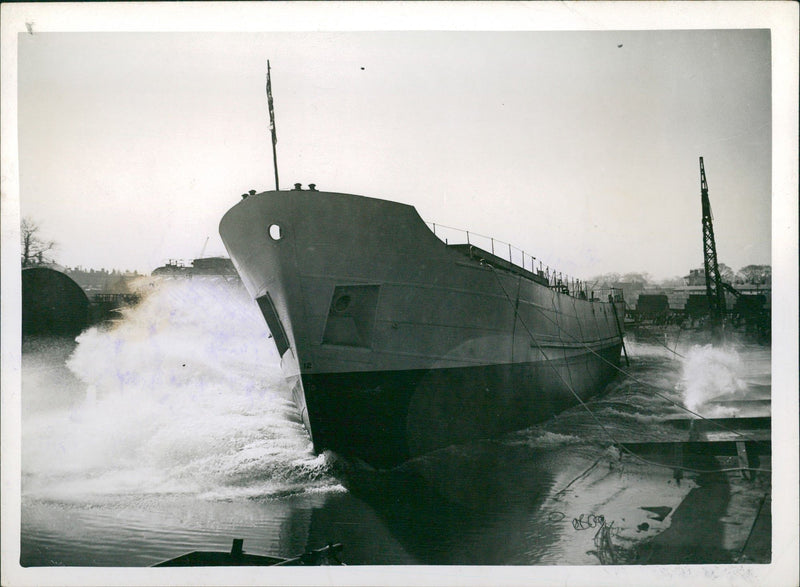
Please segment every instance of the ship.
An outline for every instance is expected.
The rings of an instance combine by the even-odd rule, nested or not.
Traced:
[[[413,206],[378,198],[320,190],[295,184],[294,189],[246,193],[220,220],[219,232],[234,266],[262,314],[281,359],[281,366],[315,450],[356,457],[374,467],[388,468],[431,451],[527,428],[602,391],[618,371],[623,345],[624,301],[619,290],[600,294],[534,265],[533,256],[516,263],[509,246],[508,260],[496,251],[473,244],[444,241]]]
[[[229,258],[222,257],[203,257],[192,260],[191,265],[185,265],[182,261],[174,259],[170,259],[165,265],[158,267],[152,271],[151,275],[156,277],[179,278],[206,277],[219,277],[229,281],[238,279],[237,273]]]

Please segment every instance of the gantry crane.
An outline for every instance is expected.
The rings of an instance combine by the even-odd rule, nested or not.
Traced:
[[[704,168],[703,157],[699,157],[700,167],[702,210],[704,264],[706,290],[712,327],[717,329],[721,328],[726,312],[724,286],[719,271],[713,225],[713,219],[708,192],[708,187]]]

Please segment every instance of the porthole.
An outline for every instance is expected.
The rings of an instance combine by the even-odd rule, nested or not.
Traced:
[[[344,312],[349,306],[352,298],[348,295],[343,295],[335,300],[334,304],[334,308],[335,312],[340,313]]]
[[[283,238],[282,229],[280,225],[276,224],[272,224],[269,228],[269,235],[273,240],[278,241]]]

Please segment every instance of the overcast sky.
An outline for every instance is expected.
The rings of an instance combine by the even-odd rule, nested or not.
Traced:
[[[797,158],[798,16],[795,2],[607,2],[215,3],[1,3],[2,117],[2,268],[18,263],[18,210],[40,223],[44,236],[59,241],[57,259],[62,265],[150,271],[170,258],[194,259],[209,239],[206,255],[224,253],[216,230],[220,217],[247,189],[273,189],[273,176],[264,85],[267,58],[272,63],[282,185],[315,182],[322,188],[388,198],[415,205],[425,219],[506,239],[563,271],[585,278],[604,272],[648,271],[656,278],[682,275],[702,263],[698,156],[705,157],[720,260],[734,268],[771,262],[783,270],[773,284],[773,384],[776,390],[797,389]],[[3,561],[14,572],[14,536],[19,536],[19,272],[2,271],[2,405]],[[774,393],[773,427],[786,464],[773,473],[776,509],[797,519],[797,394]],[[562,30],[558,32],[259,33],[246,31],[385,30]],[[747,573],[796,576],[796,559],[777,549],[771,564]],[[677,576],[642,569],[628,568],[619,582],[666,584]],[[38,584],[102,584],[110,572],[90,582],[77,575],[32,579]],[[778,541],[796,554],[797,527],[776,526]],[[243,31],[235,33],[55,32],[124,30]],[[555,582],[564,580],[555,567],[536,570]],[[478,585],[486,575],[462,573],[459,578]],[[492,571],[500,584],[512,583],[503,572]],[[775,246],[770,258],[770,212]]]
[[[509,241],[560,270],[585,279],[604,272],[646,271],[658,279],[682,274],[702,265],[699,157],[704,156],[720,260],[736,270],[748,264],[770,264],[771,164],[771,31],[737,30],[576,32],[131,33],[36,33],[19,35],[18,109],[21,214],[40,223],[43,236],[58,241],[57,261],[63,265],[150,271],[170,258],[190,259],[199,256],[208,237],[205,255],[225,254],[216,228],[222,215],[247,189],[274,189],[265,89],[266,60],[271,60],[281,187],[314,182],[319,188],[396,200],[414,205],[425,219]]]

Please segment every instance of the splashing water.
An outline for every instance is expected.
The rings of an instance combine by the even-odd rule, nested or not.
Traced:
[[[85,396],[65,407],[42,409],[26,418],[23,433],[23,493],[34,496],[64,500],[136,494],[193,494],[210,499],[255,498],[337,488],[338,484],[329,474],[325,456],[315,456],[281,374],[277,354],[261,315],[241,287],[211,281],[187,280],[160,282],[112,328],[92,328],[81,334],[66,366],[82,385],[73,385]],[[36,385],[23,385],[23,393],[55,396],[69,388],[56,382],[41,386],[42,377],[31,377]]]
[[[721,417],[732,416],[738,411],[734,408],[719,406],[707,406],[712,400],[743,398],[748,386],[742,378],[744,368],[737,352],[729,348],[719,348],[707,345],[691,347],[683,364],[682,378],[679,386],[683,391],[685,406],[708,417]]]

